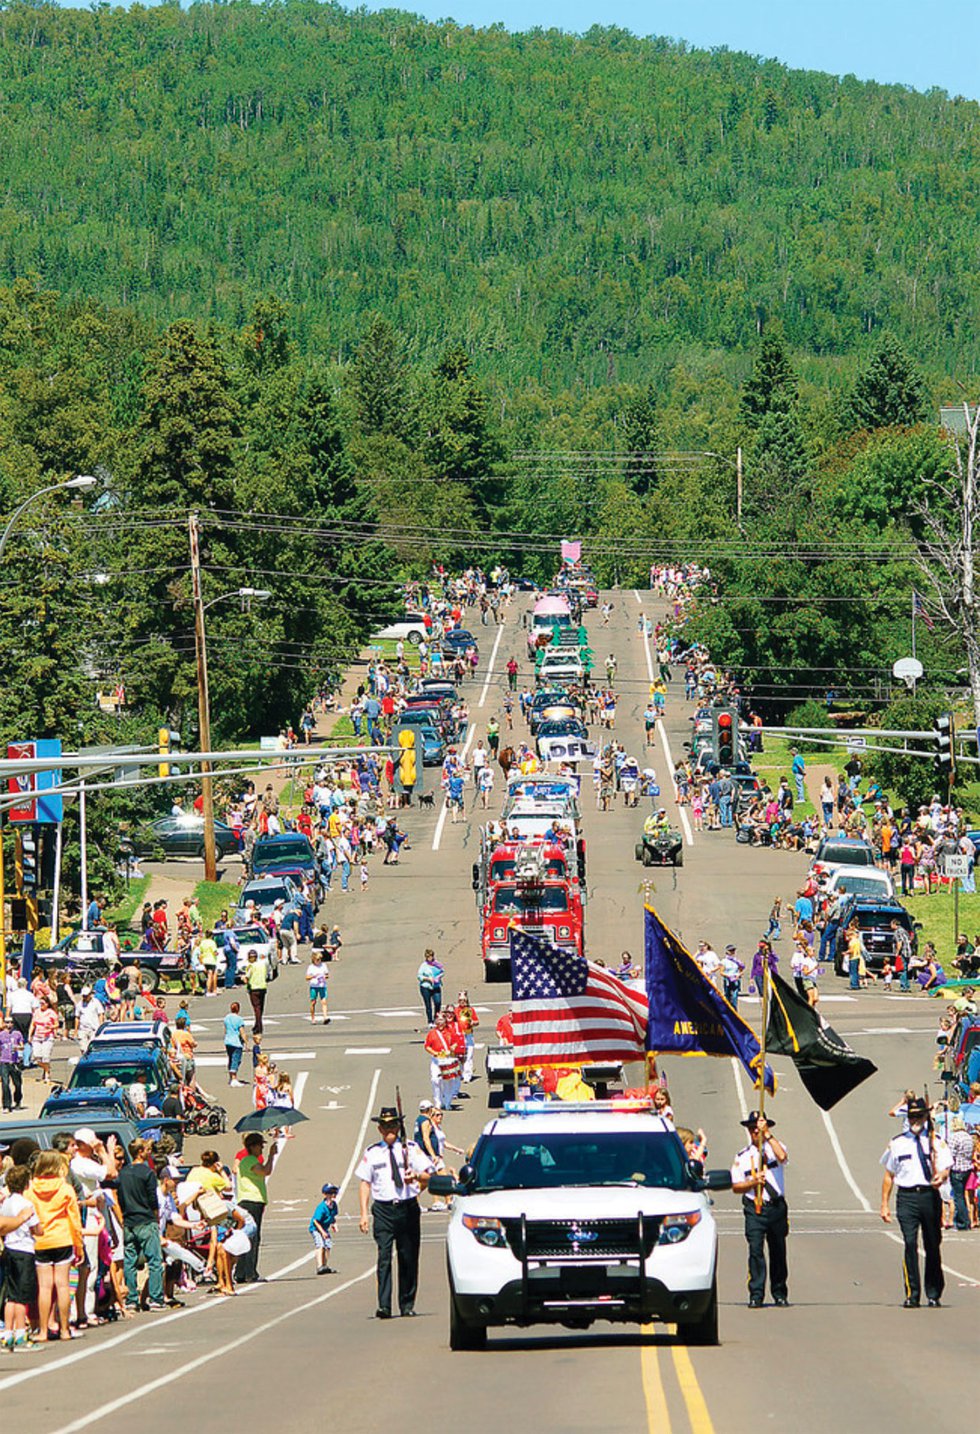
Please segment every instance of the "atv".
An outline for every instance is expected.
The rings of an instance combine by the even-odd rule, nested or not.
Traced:
[[[635,848],[635,858],[645,866],[672,864],[676,867],[683,865],[683,837],[680,831],[672,829],[666,832],[651,834],[643,833]]]

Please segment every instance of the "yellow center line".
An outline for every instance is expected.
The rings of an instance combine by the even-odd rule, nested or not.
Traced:
[[[671,1425],[660,1365],[660,1346],[648,1342],[641,1347],[641,1366],[642,1380],[647,1412],[649,1434],[670,1434]],[[642,1334],[649,1339],[657,1333],[657,1327],[652,1324],[642,1325]]]
[[[691,1360],[686,1348],[676,1345],[671,1348],[676,1373],[686,1407],[692,1434],[714,1434],[714,1427]]]

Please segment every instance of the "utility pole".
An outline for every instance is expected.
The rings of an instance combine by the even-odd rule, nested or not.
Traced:
[[[737,526],[741,529],[742,519],[743,495],[743,455],[741,446],[738,446],[736,452],[736,480],[737,484],[736,495],[736,510]]]
[[[190,556],[195,623],[195,641],[197,669],[200,747],[203,752],[211,751],[210,716],[206,640],[201,586],[198,519],[196,513],[190,513],[189,521]],[[201,760],[205,879],[214,883],[217,878],[215,840],[213,790],[210,760]]]

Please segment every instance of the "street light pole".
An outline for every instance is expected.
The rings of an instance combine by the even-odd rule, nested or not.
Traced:
[[[18,518],[29,505],[45,495],[64,490],[84,491],[92,487],[99,481],[92,475],[79,475],[64,482],[43,487],[30,494],[12,513],[0,538],[0,558],[1,560],[9,536]]]
[[[196,513],[190,513],[189,519],[190,556],[195,623],[195,642],[197,670],[200,745],[202,751],[211,751],[209,692],[205,625],[201,586],[198,519]],[[210,761],[202,761],[202,811],[204,827],[204,847],[205,881],[215,882],[217,878],[212,769]]]
[[[15,509],[8,520],[0,537],[0,557],[1,561],[8,540],[17,520],[29,505],[44,496],[63,490],[84,491],[94,487],[98,481],[95,476],[85,474],[76,476],[63,482],[45,486],[28,495]],[[5,1009],[6,946],[5,895],[3,880],[2,817],[0,812],[0,982],[2,989],[0,996],[0,1009]],[[60,839],[60,824],[58,831]]]

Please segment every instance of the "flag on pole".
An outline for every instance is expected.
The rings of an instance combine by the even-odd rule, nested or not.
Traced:
[[[698,1056],[734,1057],[739,1060],[752,1080],[758,1082],[762,1053],[759,1041],[749,1026],[701,970],[692,956],[651,907],[645,907],[645,970],[648,1007],[647,1046],[651,1052]],[[765,1086],[769,1092],[775,1091],[775,1078],[768,1063],[765,1068]]]
[[[935,627],[935,623],[929,612],[921,595],[915,590],[913,590],[913,608],[915,615],[921,619],[926,625],[929,631],[933,631]]]
[[[857,1054],[795,989],[776,973],[770,975],[770,996],[767,1035],[767,1053],[790,1055],[805,1088],[820,1108],[827,1111],[877,1070],[870,1060]]]
[[[578,563],[581,558],[581,540],[571,540],[563,539],[561,543],[561,557],[563,562]]]
[[[514,929],[510,937],[513,1000],[512,1017],[515,1067],[549,1067],[607,1061],[645,1060],[647,1011],[646,999],[603,968],[592,964],[573,950],[555,946],[542,937]]]

